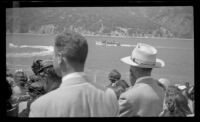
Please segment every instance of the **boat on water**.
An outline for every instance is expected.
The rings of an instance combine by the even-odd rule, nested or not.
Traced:
[[[178,84],[173,85],[177,87],[181,90],[183,90],[187,88],[185,85],[179,84]]]
[[[120,42],[114,41],[109,41],[105,40],[103,41],[96,41],[96,45],[100,45],[111,46],[120,46]]]

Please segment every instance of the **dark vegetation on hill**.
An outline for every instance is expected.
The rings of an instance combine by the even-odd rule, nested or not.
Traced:
[[[75,8],[69,7],[65,8],[24,8],[6,9],[6,31],[12,33],[55,33],[53,34],[59,33],[67,29],[71,29],[79,32],[83,34],[96,35],[122,36],[126,36],[145,37],[143,36],[152,37],[165,37],[188,38],[193,38],[193,7],[116,7],[87,7],[83,8],[77,7]]]

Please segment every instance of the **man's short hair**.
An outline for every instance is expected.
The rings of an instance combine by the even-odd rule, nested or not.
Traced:
[[[70,31],[68,30],[63,33],[56,36],[55,41],[55,52],[62,53],[68,61],[76,63],[84,64],[87,56],[88,51],[88,47],[87,40],[83,36],[76,32]]]

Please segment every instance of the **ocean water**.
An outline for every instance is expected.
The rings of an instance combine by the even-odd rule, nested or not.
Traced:
[[[89,48],[89,52],[87,58],[85,67],[85,71],[91,79],[100,84],[104,86],[108,84],[108,73],[113,69],[117,69],[122,75],[122,79],[125,79],[129,84],[129,66],[121,62],[120,59],[126,56],[129,56],[137,43],[146,43],[156,47],[158,51],[157,57],[165,61],[166,66],[163,68],[153,69],[152,75],[156,78],[166,78],[170,79],[174,83],[180,83],[189,82],[194,85],[194,39],[165,39],[141,38],[135,38],[113,37],[102,37],[86,36],[88,42]],[[6,61],[8,68],[10,68],[12,73],[18,68],[25,70],[28,75],[32,74],[31,67],[32,61],[35,59],[51,59],[53,51],[53,44],[55,35],[44,35],[22,34],[7,34],[6,39]],[[95,41],[101,41],[103,40],[116,41],[120,42],[122,46],[108,46],[96,45]]]

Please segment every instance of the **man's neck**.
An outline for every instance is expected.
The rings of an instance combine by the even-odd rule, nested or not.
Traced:
[[[71,63],[65,66],[68,66],[62,69],[64,70],[60,71],[62,72],[62,77],[63,77],[69,74],[76,72],[83,72],[84,70],[84,65],[80,64],[76,64],[78,63],[74,64],[76,63]]]
[[[131,83],[132,86],[134,86],[136,82],[139,78],[151,76],[150,74],[142,74],[144,75],[140,75],[132,79],[133,81]]]
[[[81,69],[77,69],[75,70],[69,70],[66,72],[62,72],[62,77],[63,77],[69,74],[77,72],[83,72],[85,70]]]
[[[152,75],[150,74],[145,74],[138,76],[136,79],[136,80],[143,77],[150,77]]]

